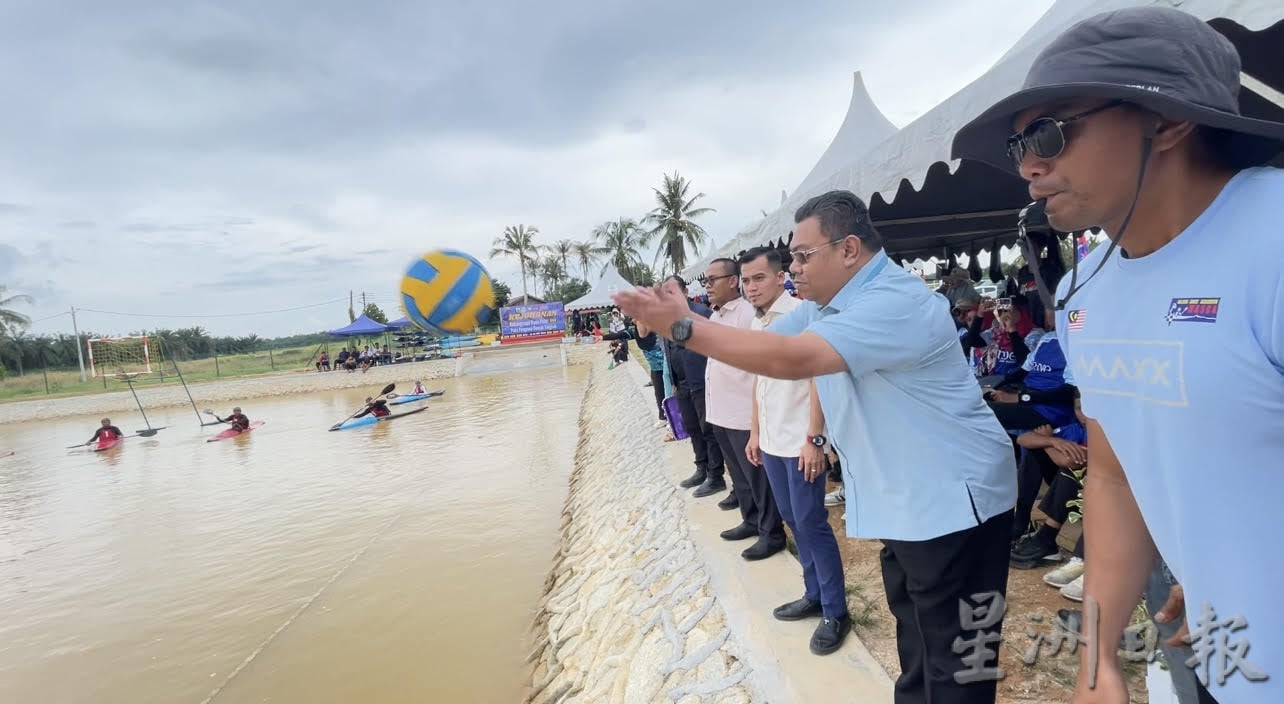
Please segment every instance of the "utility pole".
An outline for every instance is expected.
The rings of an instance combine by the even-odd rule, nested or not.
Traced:
[[[75,345],[77,351],[80,375],[80,381],[83,385],[87,380],[82,347],[82,343],[77,324],[76,317],[76,311],[73,305],[70,309],[71,318],[73,325],[73,330],[76,341]]]
[[[362,308],[363,312],[368,308],[367,297],[366,293],[367,292],[363,291],[362,296],[362,301],[363,305]]]

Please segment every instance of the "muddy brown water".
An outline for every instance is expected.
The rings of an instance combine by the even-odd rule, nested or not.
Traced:
[[[556,367],[432,382],[447,392],[423,413],[373,427],[326,432],[376,389],[258,399],[241,404],[249,417],[267,424],[247,436],[207,444],[217,428],[200,428],[191,407],[149,411],[151,425],[168,427],[150,439],[130,438],[118,449],[98,454],[63,449],[93,433],[96,416],[0,426],[0,470],[0,702],[90,702],[101,704],[240,702],[510,702],[519,699],[530,622],[553,553],[578,431],[577,420],[588,369]],[[136,411],[112,417],[126,433],[145,427]]]

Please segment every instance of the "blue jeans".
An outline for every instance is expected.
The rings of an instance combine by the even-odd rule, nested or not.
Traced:
[[[1155,623],[1159,636],[1159,645],[1162,651],[1171,676],[1175,695],[1179,704],[1196,704],[1199,700],[1197,680],[1194,670],[1184,663],[1193,654],[1189,648],[1164,645],[1164,641],[1176,634],[1185,620],[1184,617],[1165,624]],[[1168,600],[1170,589],[1174,581],[1161,557],[1157,559],[1147,582],[1144,596],[1148,612],[1152,615],[1161,609]]]
[[[797,545],[804,578],[805,598],[820,603],[825,617],[838,618],[848,614],[842,563],[836,538],[828,521],[828,511],[824,505],[825,483],[823,475],[813,482],[805,481],[799,468],[799,459],[795,457],[779,457],[763,452],[761,458],[776,503],[783,520],[793,534]]]

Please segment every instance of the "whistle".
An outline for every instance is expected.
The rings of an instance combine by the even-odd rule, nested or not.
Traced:
[[[1018,218],[1018,226],[1019,234],[1024,237],[1029,227],[1034,227],[1037,229],[1042,229],[1046,228],[1048,224],[1046,214],[1046,199],[1041,199],[1032,202],[1023,208],[1020,212]]]

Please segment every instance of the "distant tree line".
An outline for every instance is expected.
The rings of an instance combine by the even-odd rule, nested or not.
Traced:
[[[161,341],[166,358],[180,362],[208,358],[216,355],[232,355],[326,343],[343,344],[324,332],[320,332],[265,339],[256,335],[238,336],[213,336],[201,326],[177,329],[158,329],[150,331],[133,331],[130,336],[147,336]],[[43,335],[33,336],[15,328],[11,328],[0,336],[0,363],[8,373],[24,374],[28,371],[42,368],[55,369],[73,369],[78,367],[77,338],[72,334]],[[80,337],[81,352],[85,354],[87,341],[103,336],[93,332],[83,332]]]

